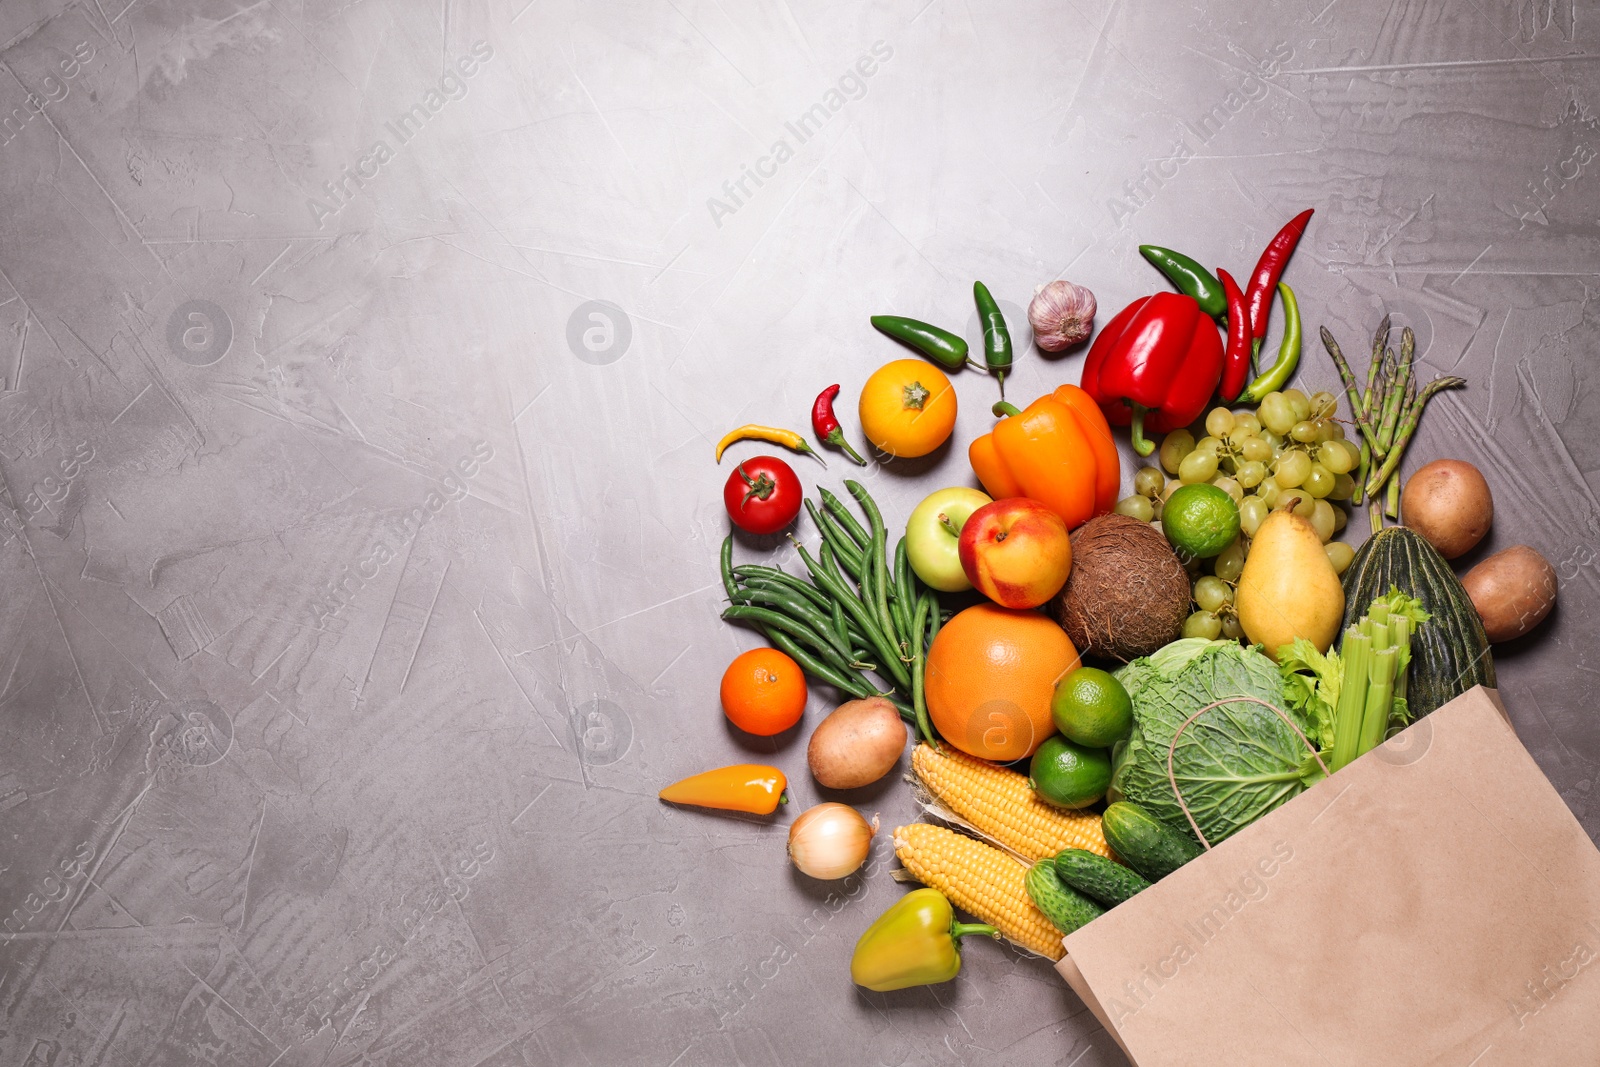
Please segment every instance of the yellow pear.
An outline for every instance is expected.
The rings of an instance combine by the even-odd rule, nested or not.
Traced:
[[[1235,604],[1242,630],[1251,642],[1262,645],[1266,653],[1276,659],[1280,648],[1301,636],[1314,644],[1320,652],[1326,652],[1336,637],[1344,613],[1344,595],[1339,578],[1312,524],[1288,510],[1282,510],[1271,513],[1261,524],[1251,542],[1235,595]]]

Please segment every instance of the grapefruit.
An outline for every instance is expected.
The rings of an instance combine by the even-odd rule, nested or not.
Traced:
[[[1037,612],[983,604],[961,611],[940,630],[929,651],[925,669],[925,699],[932,723],[950,744],[974,757],[1005,763],[1030,756],[1055,730],[1051,709],[1053,693],[1058,681],[1081,664],[1076,648],[1058,624]]]

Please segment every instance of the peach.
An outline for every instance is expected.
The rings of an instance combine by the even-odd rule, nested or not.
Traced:
[[[962,528],[959,544],[960,561],[967,577],[978,591],[1004,607],[1018,609],[1037,607],[1050,599],[1064,586],[1071,570],[1071,547],[1067,525],[1055,512],[1033,499],[1015,497],[995,501],[973,512]]]

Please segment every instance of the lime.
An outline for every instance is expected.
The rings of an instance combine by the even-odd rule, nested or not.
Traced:
[[[1056,728],[1070,741],[1093,748],[1107,748],[1128,735],[1132,724],[1132,707],[1130,697],[1119,681],[1106,671],[1090,667],[1080,667],[1067,675],[1055,688],[1051,709]]]
[[[1053,735],[1043,742],[1032,758],[1030,765],[1030,775],[1034,789],[1040,798],[1054,805],[1065,808],[1082,808],[1102,799],[1109,785],[1111,776],[1111,761],[1107,751],[1078,745],[1058,735]]]
[[[1237,538],[1240,530],[1240,515],[1238,505],[1226,491],[1208,483],[1201,482],[1185,485],[1173,492],[1163,507],[1161,522],[1167,539],[1180,553],[1203,559],[1217,556]]]

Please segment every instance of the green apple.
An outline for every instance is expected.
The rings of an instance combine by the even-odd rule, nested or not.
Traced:
[[[961,529],[973,512],[992,502],[990,497],[979,490],[967,487],[950,487],[933,492],[915,508],[907,521],[906,534],[907,555],[912,569],[924,583],[936,590],[947,592],[965,591],[972,588],[961,563],[959,545]]]

